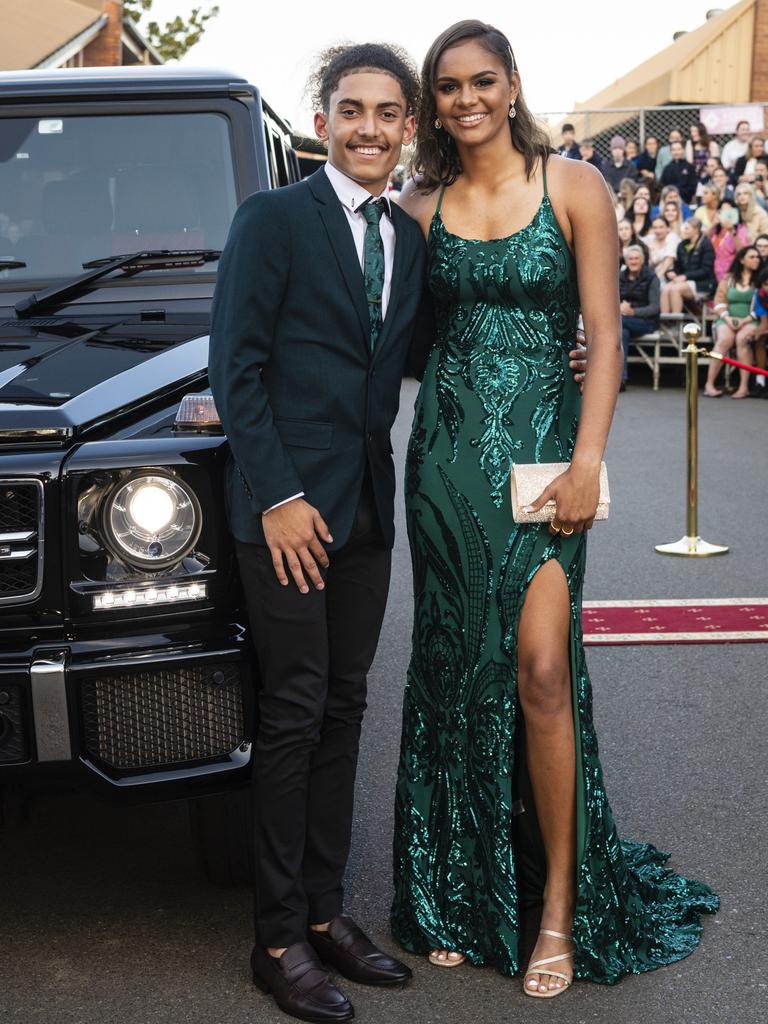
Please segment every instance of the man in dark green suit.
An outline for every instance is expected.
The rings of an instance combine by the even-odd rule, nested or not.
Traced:
[[[328,142],[328,164],[303,183],[250,196],[238,209],[220,265],[211,331],[210,382],[231,447],[227,502],[261,674],[253,777],[256,859],[256,943],[252,960],[255,981],[288,1012],[304,1020],[348,1020],[353,1007],[326,974],[323,962],[346,977],[368,984],[404,983],[410,969],[378,950],[343,911],[342,879],[349,849],[355,774],[368,671],[378,642],[389,582],[395,484],[390,433],[398,408],[401,381],[416,329],[425,273],[425,245],[417,224],[386,198],[387,181],[413,131],[418,81],[407,61],[388,46],[364,45],[335,50],[320,75],[321,112],[316,115],[316,132]]]

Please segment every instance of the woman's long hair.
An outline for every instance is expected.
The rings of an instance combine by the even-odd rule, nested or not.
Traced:
[[[745,269],[743,265],[743,260],[747,253],[751,251],[757,252],[756,246],[751,244],[741,248],[736,254],[727,272],[731,279],[735,282],[741,284],[742,280],[742,274]],[[756,288],[758,275],[762,267],[758,266],[755,270],[750,273],[749,285]]]
[[[754,188],[751,184],[744,182],[739,182],[734,189],[734,204],[740,212],[740,218],[743,223],[748,223],[754,215],[758,207]],[[745,213],[742,213],[741,209],[736,202],[736,193],[747,190],[750,197],[748,207]]]
[[[685,223],[689,224],[690,230],[694,232],[696,238],[691,238],[684,240],[684,245],[689,254],[698,248],[705,236],[706,238],[702,222],[697,218],[692,217]]]
[[[676,206],[678,213],[678,226],[681,227],[685,219],[683,216],[682,205],[682,200],[679,198],[670,198],[666,199],[662,198],[659,205],[659,213],[667,222],[671,228],[665,214],[666,204],[672,204]]]
[[[631,232],[630,238],[626,245],[620,242],[619,264],[621,268],[624,264],[624,255],[627,249],[631,247],[639,248],[643,252],[645,267],[649,266],[650,260],[650,252],[648,246],[636,232],[633,222],[629,219],[625,217],[618,222],[618,226],[625,222],[630,226]]]
[[[697,122],[696,125],[699,135],[699,142],[694,144],[689,132],[689,137],[693,147],[697,147],[702,150],[709,152],[711,141],[707,127],[701,122]]]
[[[642,228],[641,227],[640,236],[643,237],[648,234],[651,228],[652,221],[651,214],[651,204],[647,203],[648,208],[644,215],[639,215],[644,217]],[[638,216],[635,211],[635,205],[637,198],[635,197],[626,211],[625,218],[629,220],[633,223],[633,230],[636,216]]]
[[[445,129],[435,127],[436,107],[434,92],[437,65],[442,54],[448,49],[468,40],[475,40],[489,52],[500,59],[510,82],[517,66],[510,44],[505,35],[494,27],[478,20],[471,19],[456,23],[438,36],[427,53],[422,70],[422,100],[417,120],[416,144],[412,164],[412,174],[419,179],[419,187],[429,193],[441,185],[450,186],[463,171],[455,142]],[[527,179],[531,175],[538,160],[545,162],[553,151],[547,134],[531,113],[520,90],[515,103],[516,117],[509,120],[513,146],[524,156]]]

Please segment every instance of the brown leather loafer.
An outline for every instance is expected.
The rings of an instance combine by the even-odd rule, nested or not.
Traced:
[[[412,979],[412,972],[406,965],[378,949],[349,916],[342,915],[332,919],[328,930],[323,932],[309,930],[308,939],[322,961],[347,979],[366,985],[401,985]]]
[[[312,946],[306,942],[298,942],[288,947],[281,957],[273,957],[262,947],[255,947],[252,953],[251,962],[254,984],[264,992],[272,995],[280,1009],[300,1020],[316,1024],[353,1020],[354,1012],[352,1004],[332,982]]]

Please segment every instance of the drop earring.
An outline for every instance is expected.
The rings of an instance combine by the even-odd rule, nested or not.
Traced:
[[[510,106],[509,110],[508,115],[510,119],[514,119],[516,117],[516,113],[517,113],[513,102]]]
[[[434,126],[437,130],[442,128],[442,123],[441,121],[437,116],[434,121]]]

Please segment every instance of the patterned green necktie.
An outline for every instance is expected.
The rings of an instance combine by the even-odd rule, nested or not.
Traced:
[[[382,309],[382,301],[385,273],[384,249],[379,227],[380,220],[384,212],[384,201],[369,200],[359,209],[367,223],[364,241],[364,255],[363,266],[371,329],[371,348],[374,348],[383,322]]]

